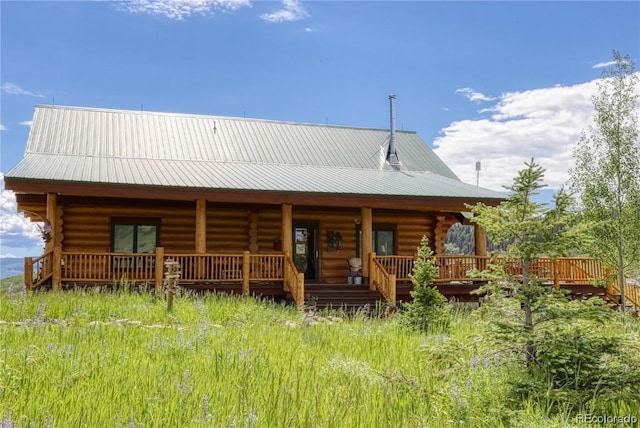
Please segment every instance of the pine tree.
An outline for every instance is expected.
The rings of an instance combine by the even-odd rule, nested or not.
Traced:
[[[490,281],[487,285],[480,288],[479,293],[500,296],[507,295],[520,302],[524,323],[508,326],[525,340],[525,351],[528,365],[536,359],[536,351],[533,339],[535,324],[535,313],[539,308],[538,304],[543,297],[553,292],[553,288],[542,286],[540,280],[531,273],[531,266],[538,258],[563,256],[584,243],[587,238],[584,231],[585,225],[575,223],[575,215],[570,209],[574,199],[561,188],[555,195],[553,208],[548,208],[547,204],[535,202],[533,198],[543,186],[544,169],[532,159],[514,180],[514,184],[505,188],[512,193],[498,206],[492,207],[481,204],[469,207],[475,215],[472,220],[485,229],[489,237],[495,242],[503,242],[508,244],[507,254],[511,257],[515,257],[522,265],[521,276],[508,276],[502,266],[490,265],[491,272],[475,273]]]
[[[405,305],[405,310],[401,316],[401,322],[408,327],[419,332],[426,332],[432,326],[443,328],[448,326],[450,319],[450,309],[445,298],[433,285],[433,279],[438,275],[438,269],[433,258],[433,252],[429,246],[427,237],[423,236],[414,265],[413,272],[410,277],[415,289],[411,292],[412,302]]]

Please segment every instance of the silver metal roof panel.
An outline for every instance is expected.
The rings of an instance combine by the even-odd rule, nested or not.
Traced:
[[[397,154],[401,162],[400,171],[390,165],[385,160],[389,137],[389,130],[296,123],[225,117],[52,106],[37,106],[23,160],[7,173],[7,177],[46,180],[223,189],[378,195],[463,197],[468,198],[503,198],[502,194],[461,182],[415,132],[398,131],[396,135]]]

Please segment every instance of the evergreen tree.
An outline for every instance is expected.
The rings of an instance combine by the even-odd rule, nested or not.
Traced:
[[[637,338],[623,333],[617,334],[617,329],[602,329],[605,324],[620,321],[602,299],[594,298],[584,301],[569,301],[563,293],[541,283],[530,269],[538,258],[561,256],[589,241],[589,223],[578,222],[575,213],[571,211],[572,197],[561,190],[555,195],[552,209],[531,200],[541,187],[545,170],[532,160],[517,176],[512,187],[506,188],[513,193],[497,207],[488,207],[480,204],[470,208],[477,216],[473,220],[481,225],[493,239],[509,243],[509,255],[517,257],[522,267],[521,276],[506,272],[503,265],[492,265],[488,271],[474,273],[490,281],[478,291],[489,296],[479,313],[490,319],[488,333],[510,355],[524,355],[527,369],[522,376],[510,380],[515,404],[545,400],[552,410],[575,411],[594,410],[607,401],[612,402],[619,398],[632,401],[640,398],[640,362]]]
[[[438,275],[438,269],[433,258],[433,252],[429,246],[427,237],[423,236],[414,265],[413,272],[410,277],[415,289],[411,292],[412,298],[412,302],[405,305],[405,310],[401,315],[401,322],[406,326],[413,330],[421,332],[426,332],[431,326],[446,328],[450,320],[450,309],[445,298],[433,285],[433,279]]]
[[[480,293],[487,293],[501,296],[507,294],[520,302],[524,321],[521,327],[521,337],[527,338],[525,349],[527,361],[529,365],[536,357],[533,335],[535,325],[534,314],[540,299],[554,290],[549,287],[543,287],[537,277],[531,274],[531,263],[543,256],[553,258],[564,255],[581,244],[586,238],[582,227],[574,222],[575,216],[569,209],[574,200],[561,188],[554,197],[554,206],[550,209],[544,204],[533,201],[532,199],[543,186],[544,169],[532,159],[514,180],[514,185],[505,188],[512,193],[498,206],[493,207],[480,204],[469,207],[475,215],[472,220],[485,229],[488,235],[493,241],[508,243],[508,254],[518,259],[522,266],[521,276],[507,276],[501,266],[490,265],[492,272],[487,272],[482,275],[491,282],[480,288]]]

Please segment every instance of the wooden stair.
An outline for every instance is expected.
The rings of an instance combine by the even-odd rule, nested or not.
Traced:
[[[305,303],[315,302],[316,310],[335,310],[344,311],[348,313],[354,313],[358,311],[374,311],[385,305],[384,299],[379,292],[369,290],[369,285],[335,284],[324,284],[305,283]],[[287,293],[286,297],[288,301],[292,302],[291,296]]]

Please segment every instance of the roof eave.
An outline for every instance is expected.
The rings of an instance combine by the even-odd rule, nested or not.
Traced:
[[[78,196],[147,199],[184,201],[202,199],[213,202],[253,203],[260,204],[286,204],[310,206],[347,207],[362,207],[434,211],[468,211],[467,204],[482,203],[493,206],[497,205],[503,200],[498,198],[481,198],[441,196],[411,196],[321,193],[282,191],[192,188],[161,186],[146,186],[126,184],[112,184],[40,180],[5,177],[5,188],[17,193],[36,194],[52,193],[61,195]]]

